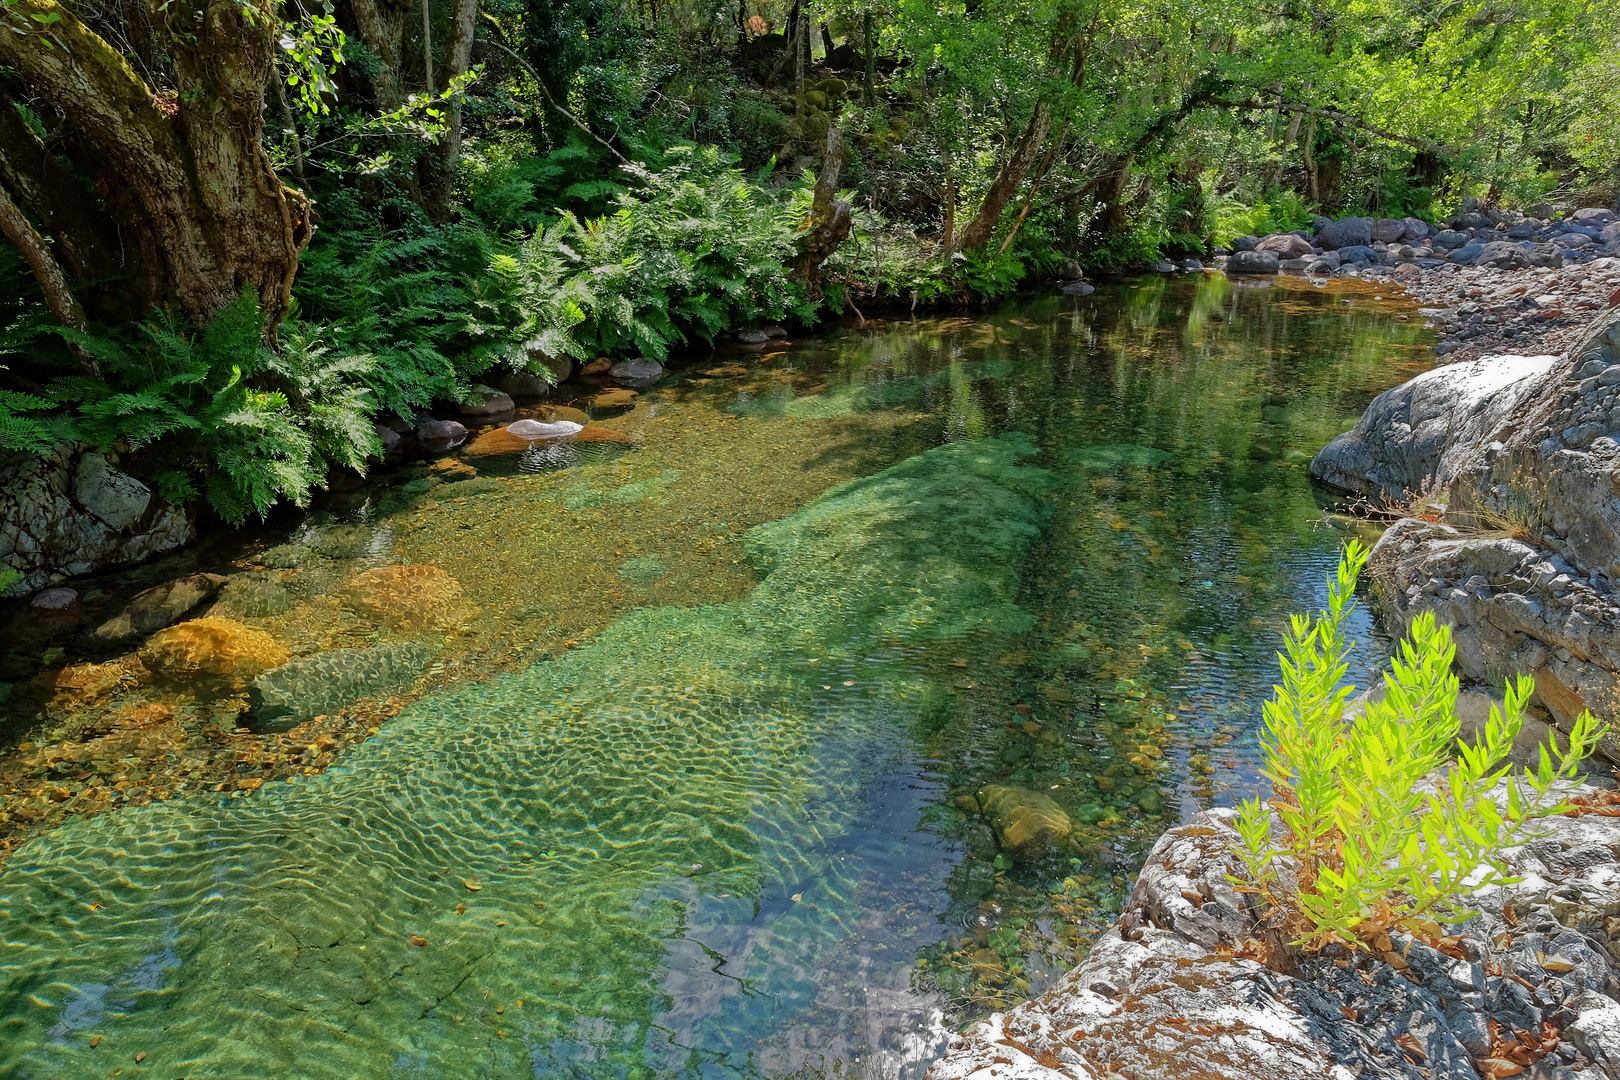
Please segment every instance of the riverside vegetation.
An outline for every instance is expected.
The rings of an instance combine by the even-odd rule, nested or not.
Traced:
[[[0,447],[40,454],[67,438],[121,451],[127,467],[176,501],[199,497],[233,523],[376,458],[387,442],[368,422],[466,403],[510,372],[547,378],[602,353],[651,356],[786,320],[805,323],[869,307],[991,299],[1038,280],[1208,253],[1247,233],[1283,231],[1356,210],[1441,222],[1463,203],[1552,210],[1613,201],[1617,192],[1615,10],[1594,0],[1542,0],[1507,11],[1478,0],[1435,11],[1403,1],[1263,8],[1185,1],[1119,6],[1084,0],[938,6],[799,0],[737,5],[617,0],[343,0],[320,8],[207,0],[146,10],[12,0],[0,59],[0,274],[8,284],[0,377]],[[262,342],[239,332],[256,318]]]

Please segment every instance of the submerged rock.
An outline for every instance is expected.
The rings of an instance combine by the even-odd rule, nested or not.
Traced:
[[[215,597],[225,579],[215,574],[193,574],[165,583],[137,594],[114,616],[101,624],[90,635],[93,642],[99,647],[115,647],[145,636],[180,621],[186,614]]]
[[[1066,812],[1048,796],[1020,787],[992,785],[981,790],[978,797],[979,806],[990,819],[1002,847],[1020,859],[1033,859],[1043,854],[1055,843],[1067,838],[1072,830],[1072,824]]]
[[[346,591],[353,606],[369,618],[395,629],[414,630],[448,625],[458,618],[462,587],[454,577],[435,565],[420,565],[378,567],[359,574],[349,582]]]
[[[161,630],[142,645],[139,654],[142,663],[160,679],[173,683],[223,684],[232,688],[244,687],[252,677],[290,660],[290,653],[268,634],[226,618],[206,617],[181,623]]]
[[[664,372],[663,364],[647,358],[640,358],[613,364],[610,369],[610,374],[613,380],[622,386],[637,389],[650,386],[661,378]]]
[[[341,649],[291,661],[254,678],[251,689],[251,710],[256,721],[274,730],[290,727],[319,715],[334,713],[359,699],[403,686],[414,680],[433,653],[432,646],[419,642],[407,642],[359,649]]]

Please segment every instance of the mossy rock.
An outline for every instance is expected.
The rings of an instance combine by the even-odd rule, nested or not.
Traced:
[[[1022,861],[1040,857],[1056,842],[1068,837],[1073,827],[1068,814],[1048,796],[1021,787],[990,785],[980,791],[979,802],[990,819],[1003,848]]]
[[[830,78],[817,83],[813,92],[819,92],[829,101],[847,96],[849,89],[849,85],[844,79]]]
[[[827,94],[819,90],[807,90],[804,96],[806,104],[812,109],[825,112],[829,107],[830,102]]]
[[[418,641],[366,648],[341,649],[291,661],[254,678],[251,689],[251,710],[257,722],[272,730],[283,730],[322,714],[335,713],[360,698],[388,691],[414,681],[433,652],[432,647]]]
[[[423,565],[377,567],[359,574],[349,582],[346,591],[352,605],[361,613],[386,626],[407,631],[448,626],[458,619],[462,588],[455,578],[437,566]]]

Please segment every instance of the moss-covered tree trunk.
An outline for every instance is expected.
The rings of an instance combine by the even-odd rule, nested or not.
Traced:
[[[0,83],[9,95],[28,104],[46,130],[44,141],[31,126],[0,123],[0,180],[63,252],[79,252],[85,270],[110,263],[126,303],[169,305],[200,324],[248,288],[258,295],[271,327],[286,312],[299,255],[311,233],[309,201],[279,181],[262,144],[264,91],[272,75],[277,21],[270,0],[145,0],[151,25],[161,37],[166,64],[161,85],[149,84],[114,46],[55,0],[10,0],[7,32],[0,34]],[[92,290],[83,292],[91,317],[124,317]],[[115,253],[105,250],[109,234],[116,238]]]

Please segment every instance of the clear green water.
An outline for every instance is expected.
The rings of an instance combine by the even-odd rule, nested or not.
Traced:
[[[983,318],[893,324],[806,341],[784,355],[702,364],[647,395],[625,422],[639,444],[534,478],[485,460],[477,481],[367,499],[326,523],[366,539],[306,588],[318,593],[353,565],[434,560],[459,578],[477,611],[432,643],[448,658],[501,638],[512,653],[566,632],[589,637],[508,674],[427,694],[322,776],[267,783],[249,798],[192,797],[75,820],[18,850],[0,878],[0,1075],[34,1078],[126,1076],[653,1076],[920,1075],[949,1025],[1041,988],[1116,910],[1147,844],[1175,819],[1251,785],[1252,734],[1286,613],[1314,602],[1342,535],[1323,520],[1303,465],[1376,392],[1409,375],[1423,355],[1409,307],[1290,282],[1247,291],[1216,277],[1119,284],[1086,299],[1027,302]],[[1054,798],[1076,822],[1070,841],[1031,862],[1012,859],[966,800],[987,783],[1018,785]],[[579,611],[605,606],[616,616],[597,634]],[[567,590],[544,571],[569,566]]]

